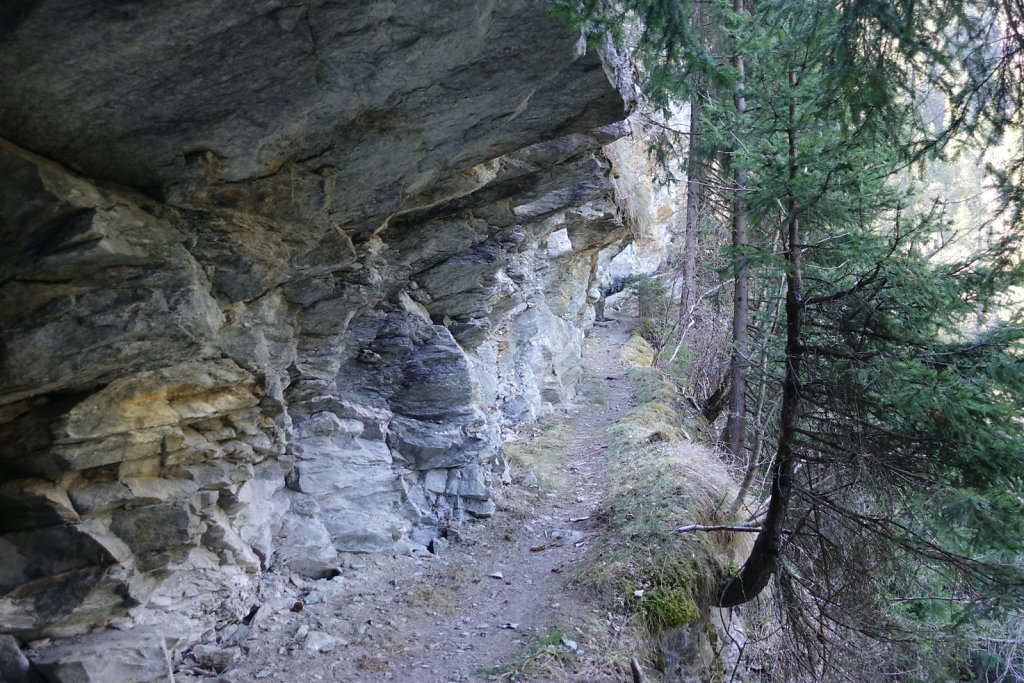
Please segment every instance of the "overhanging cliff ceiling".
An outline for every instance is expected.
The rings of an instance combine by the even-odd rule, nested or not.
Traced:
[[[547,15],[541,2],[237,2],[233,0],[199,0],[168,2],[83,2],[53,1],[12,3],[0,18],[0,131],[9,141],[96,179],[114,181],[187,206],[255,206],[280,200],[270,198],[283,182],[294,192],[322,194],[321,207],[336,225],[347,225],[419,202],[417,196],[442,177],[536,141],[588,130],[622,119],[623,99],[609,84],[601,60],[558,20]]]
[[[573,396],[600,263],[625,234],[603,145],[626,133],[620,70],[536,2],[306,2],[50,0],[0,4],[0,359],[0,557],[0,632],[27,638],[68,635],[113,622],[186,638],[251,611],[262,571],[328,575],[345,552],[419,553],[451,524],[494,513],[493,490],[502,480],[501,429],[549,413]]]

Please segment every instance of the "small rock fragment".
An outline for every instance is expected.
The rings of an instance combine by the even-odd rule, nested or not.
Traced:
[[[322,592],[318,590],[313,590],[306,595],[302,601],[306,604],[316,604],[323,603],[326,599],[326,595]]]
[[[0,681],[12,683],[27,683],[29,674],[29,662],[19,648],[15,639],[9,635],[0,635]]]
[[[204,668],[218,673],[222,672],[241,656],[241,651],[238,647],[221,648],[211,645],[200,644],[193,647],[191,653],[193,658]]]
[[[309,651],[314,652],[330,652],[338,643],[337,639],[321,631],[310,631],[307,636],[304,643],[304,648]]]
[[[574,544],[584,539],[585,535],[583,532],[575,530],[558,528],[553,530],[550,535],[552,539],[566,543],[570,543]]]

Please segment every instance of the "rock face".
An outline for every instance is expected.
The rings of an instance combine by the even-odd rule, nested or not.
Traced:
[[[452,523],[493,514],[492,488],[503,475],[499,436],[504,425],[535,419],[572,398],[600,263],[625,236],[602,146],[625,134],[627,75],[609,51],[591,49],[536,2],[310,2],[199,0],[171,3],[35,0],[0,9],[0,401],[0,631],[21,639],[77,634],[97,625],[158,628],[166,637],[186,639],[245,614],[261,570],[286,568],[313,577],[331,572],[339,552],[409,552],[421,549]],[[138,671],[139,680],[158,680],[167,673],[163,665]],[[48,667],[95,667],[61,654]]]
[[[108,631],[89,636],[76,638],[58,646],[47,649],[33,659],[33,666],[48,682],[71,683],[97,681],[127,683],[173,683],[170,659],[162,636],[148,629],[141,628],[129,633]]]
[[[631,134],[608,145],[606,153],[613,163],[613,175],[616,180],[616,196],[631,227],[632,240],[621,249],[610,250],[603,255],[611,258],[601,269],[602,284],[614,290],[625,276],[639,274],[654,274],[670,261],[672,255],[681,253],[685,236],[686,166],[683,159],[669,159],[662,167],[647,150],[658,144],[659,125],[676,130],[687,130],[689,123],[689,104],[675,106],[669,117],[656,113],[653,124],[649,120],[632,120]]]

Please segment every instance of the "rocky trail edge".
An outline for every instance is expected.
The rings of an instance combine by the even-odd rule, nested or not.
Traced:
[[[584,360],[586,372],[573,408],[540,424],[525,426],[512,438],[506,452],[523,451],[536,457],[512,458],[512,484],[501,487],[498,513],[490,520],[458,526],[447,540],[438,541],[431,556],[393,556],[350,555],[337,578],[315,581],[283,576],[268,577],[257,609],[235,629],[227,629],[185,653],[175,665],[175,680],[270,681],[406,681],[420,683],[486,680],[622,680],[622,672],[602,671],[600,647],[582,637],[586,620],[615,619],[574,582],[574,571],[601,530],[597,511],[606,491],[604,454],[608,448],[603,432],[635,404],[619,349],[629,339],[632,320],[621,318],[595,324],[586,341]],[[558,665],[545,670],[545,660]]]

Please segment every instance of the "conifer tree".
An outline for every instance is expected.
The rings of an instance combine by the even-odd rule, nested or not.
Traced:
[[[702,137],[731,151],[729,165],[743,174],[743,203],[734,203],[733,220],[749,218],[758,242],[751,247],[734,241],[732,275],[754,262],[785,277],[785,333],[767,370],[783,394],[766,490],[768,502],[752,554],[737,574],[722,577],[717,604],[739,605],[758,596],[771,582],[794,634],[794,648],[819,676],[830,668],[825,633],[843,629],[851,646],[866,638],[907,638],[929,600],[947,606],[947,626],[976,609],[1019,598],[1020,577],[1007,562],[1021,553],[1024,456],[1024,319],[1012,293],[1021,283],[1022,149],[1002,168],[990,169],[1005,198],[996,239],[979,241],[976,253],[950,253],[933,245],[947,218],[939,201],[930,212],[914,214],[908,170],[969,144],[989,145],[1022,121],[1023,12],[1018,0],[765,0],[754,5],[752,22],[740,6],[704,5],[736,48],[731,64],[708,49],[685,19],[693,5],[667,0],[564,2],[597,27],[621,27],[636,19],[641,27],[634,43],[658,102],[686,91],[687,74],[696,72],[714,86],[719,100],[701,108]],[[931,92],[946,104],[947,118],[937,123],[921,116],[923,95]],[[999,311],[1002,321],[976,326],[978,310]]]

